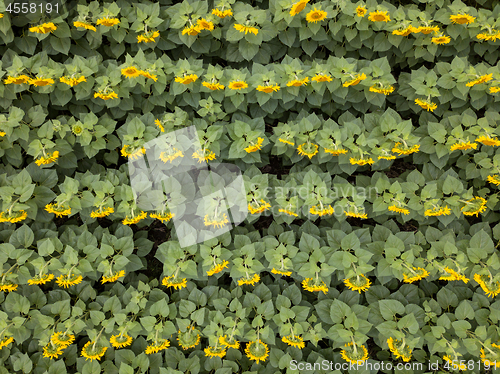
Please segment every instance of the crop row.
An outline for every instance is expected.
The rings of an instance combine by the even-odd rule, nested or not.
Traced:
[[[14,343],[37,360],[48,358],[90,356],[94,359],[117,357],[129,364],[144,352],[149,355],[167,348],[167,356],[179,349],[186,350],[202,344],[210,351],[241,359],[241,352],[216,348],[221,340],[231,343],[259,341],[271,347],[270,355],[247,354],[248,358],[257,362],[269,359],[274,368],[287,363],[276,356],[278,350],[292,356],[309,344],[316,346],[320,342],[334,349],[342,348],[346,362],[357,357],[347,344],[354,344],[363,352],[362,345],[380,359],[390,359],[388,351],[373,351],[370,338],[383,349],[392,343],[396,346],[396,358],[420,361],[462,355],[467,359],[478,357],[486,339],[496,336],[497,305],[487,299],[500,293],[498,275],[493,275],[500,267],[488,225],[480,224],[470,228],[470,234],[428,227],[424,233],[401,232],[395,224],[393,230],[377,224],[374,229],[354,229],[345,223],[318,227],[307,223],[300,227],[292,225],[293,231],[286,231],[280,224],[272,224],[263,238],[250,227],[236,229],[233,239],[229,233],[203,244],[181,249],[174,239],[160,245],[155,256],[163,265],[163,290],[157,279],[140,274],[153,243],[140,232],[134,234],[125,225],[113,228],[114,235],[99,226],[91,235],[86,226],[69,226],[60,234],[51,230],[33,230],[25,225],[9,233],[9,243],[1,244],[1,259],[4,264],[14,263],[2,276],[2,312],[0,316],[5,335],[1,347]],[[213,286],[211,279],[225,277],[226,272],[239,286]],[[86,336],[97,345],[91,355],[87,349]],[[60,289],[49,291],[54,274]],[[108,295],[104,298],[96,295],[104,286]],[[476,290],[472,301],[473,286],[476,282],[484,291]],[[118,351],[130,345],[126,357]],[[339,359],[341,351],[326,356]],[[282,341],[275,340],[275,330],[283,337]],[[496,226],[492,233],[498,240],[499,232]],[[24,345],[31,337],[37,344]],[[16,353],[14,361],[26,359]],[[468,344],[457,345],[465,336]],[[57,343],[58,350],[51,347],[51,341]],[[127,288],[119,282],[128,279]],[[217,365],[202,358],[206,365]],[[444,311],[447,318],[439,317]]]

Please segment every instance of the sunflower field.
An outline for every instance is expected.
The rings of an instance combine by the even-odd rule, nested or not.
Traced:
[[[21,373],[50,374],[107,374],[442,373],[494,373],[500,366],[500,115],[500,3],[495,0],[359,0],[247,0],[171,1],[0,0],[0,374]],[[172,168],[186,161],[209,168],[222,163],[240,170],[243,187],[232,192],[242,194],[246,217],[238,225],[219,198],[217,207],[201,204],[197,211],[203,230],[212,234],[211,238],[185,246],[186,234],[175,225],[187,212],[174,209],[178,202],[192,200],[190,176],[182,173],[155,196],[162,204],[149,210],[140,202],[149,184],[147,177],[132,187],[131,164],[145,160],[147,144],[160,139],[171,139],[158,152],[157,163]],[[187,151],[172,134],[192,128],[199,146]]]

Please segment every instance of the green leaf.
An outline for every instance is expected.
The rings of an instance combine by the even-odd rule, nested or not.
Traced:
[[[446,139],[447,132],[445,128],[442,124],[434,122],[429,122],[428,127],[428,132],[430,136],[440,143],[445,143]]]
[[[50,43],[52,47],[55,50],[67,56],[71,45],[71,38],[63,38],[51,37],[50,39]]]
[[[393,320],[394,316],[397,314],[402,315],[405,313],[405,309],[404,305],[400,302],[396,300],[380,300],[379,303],[380,312],[382,316],[385,320],[389,321]]]
[[[24,224],[12,234],[8,242],[13,245],[17,248],[26,248],[30,247],[34,240],[34,233],[28,225]]]

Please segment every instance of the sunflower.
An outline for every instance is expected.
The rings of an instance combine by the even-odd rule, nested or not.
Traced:
[[[128,78],[132,78],[137,77],[141,75],[141,70],[137,69],[135,66],[131,66],[126,68],[121,69],[121,74],[127,77]]]
[[[278,212],[287,214],[288,215],[296,217],[299,215],[289,210],[280,208],[279,210],[278,208]]]
[[[455,15],[450,15],[450,17],[449,17],[452,22],[452,23],[461,24],[468,24],[473,23],[476,17],[466,14],[457,14]]]
[[[162,279],[162,285],[163,285],[167,287],[173,287],[175,290],[180,289],[187,287],[187,280],[188,279],[184,278],[180,280],[178,279],[174,276],[169,276]]]
[[[215,264],[211,269],[207,271],[207,275],[210,276],[211,276],[220,272],[225,268],[227,268],[227,266],[229,263],[229,262],[225,260],[220,264]]]
[[[378,159],[392,160],[396,159],[396,156],[392,155],[387,155],[385,156],[378,156]]]
[[[41,87],[54,84],[54,80],[50,78],[46,78],[36,77],[37,78],[29,79],[28,83],[39,87]]]
[[[404,279],[403,282],[408,283],[412,283],[416,281],[420,280],[428,276],[429,276],[429,272],[426,270],[420,267],[412,267],[411,273],[414,274],[410,277],[408,274],[404,273],[403,274]]]
[[[50,22],[48,23],[43,23],[42,25],[36,26],[29,28],[29,31],[32,32],[44,34],[51,32],[56,30],[57,28],[54,23]]]
[[[101,281],[102,284],[109,282],[109,283],[117,281],[120,277],[124,277],[125,275],[125,270],[121,270],[117,272],[108,276],[104,276],[104,274]]]
[[[18,287],[18,284],[13,283],[7,280],[4,280],[2,283],[0,280],[0,291],[9,292],[15,291]]]
[[[318,153],[319,146],[315,144],[307,142],[300,145],[297,148],[298,153],[302,156],[306,156],[310,159],[315,155]]]
[[[459,362],[458,357],[455,357],[455,360],[453,360],[446,355],[444,357],[443,355],[443,360],[445,360],[451,368],[455,370],[457,369],[461,371],[465,371],[467,368],[468,367],[464,364],[459,364]]]
[[[285,139],[279,138],[278,141],[282,143],[294,146],[294,143],[290,141]]]
[[[399,142],[398,141],[392,149],[392,153],[397,153],[401,156],[402,155],[408,155],[414,153],[419,152],[419,149],[420,145],[414,145],[410,147],[406,145],[403,146],[402,143]]]
[[[264,343],[259,340],[255,341],[250,341],[247,345],[245,349],[245,352],[247,356],[250,360],[253,360],[259,363],[259,361],[265,361],[269,355],[268,353],[269,351],[268,346]]]
[[[220,18],[224,18],[228,16],[232,16],[233,14],[232,10],[230,9],[229,9],[222,11],[216,8],[212,10],[212,14],[215,15]]]
[[[328,153],[334,155],[332,156],[337,156],[341,154],[346,154],[348,151],[344,149],[330,149],[324,148],[325,153]]]
[[[352,165],[356,165],[355,164],[363,166],[364,165],[368,164],[370,165],[374,163],[373,159],[371,157],[367,159],[363,158],[357,158],[351,157],[349,160]]]
[[[307,85],[309,78],[307,77],[301,80],[297,79],[296,79],[289,81],[287,84],[288,87],[299,87],[305,85]]]
[[[473,87],[474,85],[488,82],[494,78],[492,78],[493,74],[492,73],[490,74],[483,75],[476,79],[466,84],[467,87]]]
[[[166,151],[161,152],[159,157],[164,163],[168,162],[172,163],[172,161],[180,157],[184,157],[182,151],[174,147]]]
[[[368,360],[368,351],[364,345],[358,346],[353,346],[353,342],[346,344],[343,347],[348,348],[352,346],[354,348],[348,349],[341,349],[341,357],[345,360],[352,364],[362,365],[364,361]]]
[[[319,22],[323,20],[327,17],[327,12],[325,11],[316,9],[316,7],[315,6],[313,11],[312,9],[306,16],[306,21],[310,23],[314,23]]]
[[[204,218],[204,222],[205,226],[211,226],[219,228],[221,228],[227,223],[229,223],[229,221],[226,214],[223,214],[220,218],[220,219],[209,220],[209,215],[206,215]]]
[[[50,213],[54,213],[59,218],[63,216],[70,215],[71,213],[71,207],[69,207],[65,208],[64,206],[60,206],[56,203],[57,204],[52,203],[45,206],[45,210]]]
[[[51,341],[55,344],[65,348],[72,344],[75,340],[75,335],[67,333],[68,332],[56,332],[58,333],[53,333],[51,337]]]
[[[111,336],[110,341],[111,345],[115,348],[122,348],[131,345],[132,341],[132,337],[126,334],[118,334],[120,335],[115,335]]]
[[[480,356],[481,360],[485,365],[486,366],[492,368],[499,368],[500,366],[500,360],[497,359],[500,355],[500,345],[494,343],[490,343],[494,350],[488,350],[488,354],[485,353],[484,348],[479,349],[481,353]],[[494,355],[493,357],[490,356],[491,360],[486,357],[488,355],[492,355],[492,351]]]
[[[381,11],[377,10],[376,12],[370,12],[369,15],[368,19],[373,22],[386,22],[390,21],[390,17],[387,13],[389,12],[387,11]]]
[[[162,350],[167,349],[170,345],[170,341],[166,339],[162,341],[164,342],[156,341],[152,344],[147,346],[145,352],[147,354],[151,354],[156,353]]]
[[[270,271],[272,272],[270,273],[277,274],[285,276],[289,276],[293,273],[291,271],[277,270],[274,268]]]
[[[382,88],[378,85],[373,85],[375,86],[371,86],[369,89],[370,92],[378,93],[386,95],[386,96],[393,92],[396,89],[392,86],[388,86],[386,87],[382,86]]]
[[[249,210],[251,214],[257,214],[261,213],[271,207],[271,205],[267,202],[265,200],[261,199],[260,202],[258,202],[254,201],[248,204],[248,210]]]
[[[280,90],[280,86],[278,84],[274,85],[272,85],[266,84],[265,86],[261,85],[257,85],[259,86],[255,89],[261,92],[268,93],[276,92]]]
[[[500,87],[490,87],[489,90],[490,93],[496,93],[500,92]]]
[[[183,77],[175,77],[175,82],[176,82],[187,85],[188,84],[195,82],[198,78],[199,77],[195,74],[191,74],[187,75],[185,73]]]
[[[113,91],[111,91],[105,94],[103,91],[99,91],[94,93],[94,98],[96,98],[98,97],[104,100],[115,99],[119,98],[118,97],[118,95]]]
[[[48,358],[52,360],[52,358],[58,358],[59,355],[63,354],[63,347],[59,345],[49,342],[43,349],[43,357]]]
[[[31,285],[37,285],[44,284],[50,281],[54,278],[54,274],[42,274],[44,275],[39,274],[33,278],[28,280],[28,284]]]
[[[409,362],[410,358],[411,360],[411,356],[412,350],[406,345],[405,344],[402,348],[403,342],[402,340],[400,341],[391,337],[387,340],[387,341],[389,348],[389,349],[396,357],[397,358],[402,358],[404,362]]]
[[[323,73],[319,73],[315,75],[311,80],[319,83],[320,82],[330,82],[332,81],[332,77]]]
[[[493,29],[487,33],[480,33],[476,36],[478,40],[495,41],[499,38],[500,38],[500,31],[495,29]]]
[[[413,27],[411,26],[409,26],[403,29],[395,30],[392,31],[392,35],[405,36],[407,36],[411,34],[413,30]]]
[[[359,6],[356,8],[356,12],[357,16],[362,17],[364,17],[367,12],[367,10],[365,6]]]
[[[303,342],[303,338],[299,336],[294,335],[290,335],[288,336],[282,337],[282,341],[290,346],[292,346],[301,349],[305,347],[305,343]]]
[[[499,281],[493,282],[489,275],[481,275],[476,273],[473,278],[481,287],[486,294],[487,294],[488,299],[491,295],[491,297],[495,297],[496,295],[500,294],[500,283]],[[486,282],[484,278],[488,279],[486,280]],[[494,288],[489,288],[492,287]]]
[[[61,82],[73,87],[82,82],[86,82],[86,78],[83,76],[77,78],[65,76],[59,79],[60,81]]]
[[[489,146],[498,146],[500,145],[500,141],[495,137],[496,138],[493,138],[488,135],[484,136],[485,135],[478,137],[475,141],[483,144]]]
[[[52,152],[54,153],[48,153],[47,155],[43,156],[39,159],[38,159],[34,162],[39,166],[43,164],[43,165],[47,165],[56,161],[58,161],[57,160],[59,156],[59,152],[57,151]]]
[[[433,111],[437,108],[437,104],[435,103],[429,102],[419,99],[415,99],[415,104],[419,105],[419,106],[428,111],[434,112]]]
[[[193,159],[198,159],[198,163],[201,163],[206,162],[210,160],[214,160],[216,157],[215,153],[211,151],[208,149],[202,149],[204,150],[199,150],[193,153],[192,156]]]
[[[138,43],[145,42],[143,43],[155,42],[155,38],[159,37],[160,35],[161,34],[157,31],[151,32],[151,31],[146,34],[138,35],[137,37]]]
[[[241,286],[245,284],[248,284],[253,286],[256,283],[260,281],[260,277],[259,275],[255,273],[250,279],[247,273],[247,277],[238,280],[238,285]]]
[[[146,153],[146,149],[143,147],[134,148],[133,146],[129,145],[124,145],[122,149],[121,150],[121,154],[123,157],[127,157],[130,159],[135,160],[141,157],[142,157],[142,155]]]
[[[427,35],[431,33],[431,32],[435,32],[435,33],[439,32],[439,26],[421,26],[417,28],[412,28],[412,32],[415,33],[421,33]]]
[[[235,24],[233,27],[238,31],[241,33],[245,32],[245,36],[248,33],[252,33],[256,35],[257,35],[259,31],[260,30],[255,27],[252,27],[239,24]]]
[[[96,31],[96,28],[92,25],[88,23],[84,22],[77,21],[73,23],[74,26],[78,28],[84,28],[88,30]]]
[[[449,36],[441,36],[437,37],[432,37],[431,40],[434,44],[441,45],[450,43],[451,39]]]
[[[411,212],[409,210],[404,208],[400,208],[395,205],[392,205],[388,207],[389,212],[390,211],[393,211],[399,213],[401,213],[407,215]]]
[[[90,218],[100,218],[105,217],[111,214],[112,213],[114,213],[114,208],[110,207],[105,207],[103,210],[103,207],[100,207],[99,210],[95,211],[92,211],[90,216],[92,217]]]
[[[357,291],[360,293],[363,291],[364,292],[371,286],[371,282],[365,275],[361,274],[347,279],[344,279],[344,283],[350,290]]]
[[[147,213],[143,211],[140,211],[142,212],[138,215],[133,216],[130,218],[129,219],[128,215],[122,220],[122,224],[127,225],[137,224],[137,223],[143,219],[147,218]]]
[[[105,353],[107,349],[107,347],[106,346],[100,347],[97,345],[96,347],[96,342],[95,342],[90,341],[85,344],[83,348],[82,347],[81,355],[87,359],[94,360],[100,360]]]
[[[192,25],[189,27],[185,27],[182,32],[182,36],[183,35],[187,34],[191,36],[195,36],[201,32],[201,28],[197,25]]]
[[[240,90],[248,87],[248,84],[244,81],[231,81],[227,87],[231,90]]]
[[[161,132],[165,132],[165,130],[162,124],[162,121],[158,120],[160,119],[155,119],[154,123],[158,126]]]
[[[204,349],[205,355],[206,357],[210,357],[210,358],[214,357],[218,357],[223,358],[226,354],[226,348],[224,347],[208,347]]]
[[[202,82],[202,85],[207,88],[208,88],[213,91],[216,90],[220,90],[224,89],[224,86],[222,84],[218,83]]]
[[[447,215],[451,214],[451,211],[448,206],[444,206],[446,207],[434,207],[433,209],[429,209],[425,210],[424,215],[427,216],[436,216]]]
[[[142,71],[141,69],[140,74],[140,75],[146,78],[151,79],[155,82],[158,80],[157,75],[152,74],[148,71]]]
[[[70,274],[64,274],[66,275],[61,275],[56,279],[56,283],[61,287],[67,288],[68,287],[81,283],[83,279],[82,275]]]
[[[469,280],[469,278],[467,278],[463,275],[448,267],[446,267],[443,270],[447,275],[442,276],[438,279],[441,280],[451,281],[460,280],[467,284]]]
[[[498,175],[488,175],[487,180],[489,182],[498,186],[499,184],[500,186],[500,176]]]
[[[358,74],[354,79],[347,81],[343,83],[343,87],[345,87],[354,86],[358,84],[367,77],[366,74],[362,73],[361,75]]]
[[[0,350],[4,347],[5,347],[14,341],[14,338],[12,337],[4,337],[0,342]]]
[[[311,207],[309,211],[311,213],[309,214],[318,215],[321,217],[324,215],[330,215],[334,214],[334,209],[330,206],[332,205],[324,206],[320,205],[316,205],[312,207]]]
[[[477,147],[477,143],[472,143],[469,141],[465,142],[460,142],[456,143],[450,147],[451,152],[452,151],[457,150],[461,150],[476,149]]]
[[[289,11],[290,16],[294,16],[302,11],[303,11],[307,4],[310,0],[301,0],[299,1],[294,3],[291,7],[290,12]]]
[[[256,143],[250,141],[250,145],[244,149],[247,153],[251,153],[261,149],[264,139],[260,137],[258,137]]]
[[[107,18],[102,18],[98,19],[96,23],[97,25],[101,25],[109,27],[111,27],[115,25],[120,23],[120,20],[117,18],[111,18],[105,17]]]
[[[1,222],[5,222],[16,223],[25,220],[27,217],[27,212],[23,210],[15,212],[4,212],[0,212],[0,224]]]
[[[20,75],[16,77],[9,76],[4,80],[4,84],[22,84],[29,83],[27,82],[31,79],[26,75]]]
[[[477,218],[479,214],[479,213],[483,213],[486,209],[486,202],[487,202],[484,198],[480,197],[473,197],[473,198],[469,200],[468,199],[466,204],[461,210],[464,215],[469,216],[476,215]],[[471,203],[471,205],[475,205],[475,208],[470,208],[475,210],[468,210],[464,211],[464,209],[468,208],[470,204],[468,203]]]
[[[344,210],[344,214],[345,213],[347,217],[351,217],[356,218],[366,219],[368,218],[366,213],[362,213],[347,211]]]
[[[195,346],[199,344],[201,338],[199,333],[197,329],[196,331],[193,326],[186,331],[184,332],[178,331],[178,335],[177,339],[179,344],[183,350],[186,350],[190,348],[194,348]]]
[[[317,282],[318,280],[315,281],[313,278],[307,278],[302,281],[302,285],[305,290],[312,292],[316,292],[321,291],[325,294],[327,294],[329,289],[328,288],[325,282],[321,280],[319,284]]]
[[[176,215],[172,213],[161,212],[156,214],[157,213],[150,214],[150,217],[156,219],[160,220],[163,223],[167,223]]]
[[[202,30],[214,31],[214,26],[213,22],[207,20],[203,18],[197,20],[197,24],[201,31]]]
[[[223,345],[228,348],[239,349],[240,345],[239,341],[238,341],[231,336],[228,340],[226,335],[219,337],[219,344]]]

